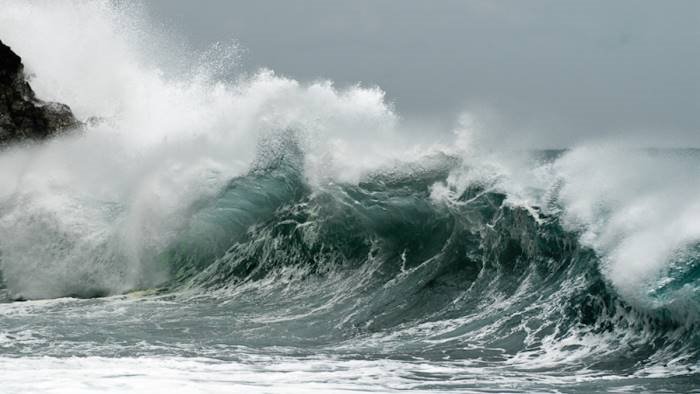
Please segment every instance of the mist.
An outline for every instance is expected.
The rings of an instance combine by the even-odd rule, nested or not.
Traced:
[[[523,2],[509,1],[319,1],[292,2],[268,0],[253,2],[215,0],[200,4],[182,0],[146,2],[150,14],[164,28],[178,33],[192,48],[205,48],[215,42],[236,42],[242,50],[238,73],[266,67],[304,82],[328,78],[340,86],[356,84],[381,87],[403,120],[439,126],[425,129],[424,134],[453,128],[465,112],[495,141],[510,140],[529,147],[566,147],[594,139],[646,146],[700,146],[700,14],[700,3],[689,1],[660,2],[644,1],[594,1],[573,4],[544,0]]]

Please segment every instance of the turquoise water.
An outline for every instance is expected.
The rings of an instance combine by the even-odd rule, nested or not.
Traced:
[[[460,161],[444,156],[432,159],[429,166],[382,172],[367,177],[357,184],[334,184],[311,189],[297,169],[301,153],[292,144],[276,161],[230,181],[217,195],[196,204],[188,220],[164,251],[154,256],[160,270],[168,271],[167,280],[154,287],[118,295],[86,279],[67,291],[91,299],[65,298],[40,301],[11,301],[23,297],[9,286],[2,308],[0,352],[8,371],[41,368],[64,374],[81,373],[77,390],[103,386],[114,389],[133,387],[140,378],[155,385],[150,374],[174,375],[179,384],[208,381],[199,389],[217,391],[216,382],[263,393],[284,386],[293,391],[391,391],[395,390],[528,392],[657,391],[687,392],[697,388],[700,341],[693,309],[679,316],[677,302],[650,309],[628,303],[601,273],[601,257],[579,241],[580,234],[562,228],[559,215],[508,204],[505,194],[482,184],[471,185],[448,204],[431,198],[431,187],[456,170]],[[696,286],[698,260],[693,255],[676,265],[665,285],[655,290],[655,298],[679,296],[668,288]],[[9,387],[22,391],[28,387],[17,373]],[[696,309],[696,289],[684,305]],[[153,365],[153,372],[138,366]]]

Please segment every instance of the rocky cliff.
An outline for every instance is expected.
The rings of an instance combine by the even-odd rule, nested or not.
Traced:
[[[26,79],[21,58],[0,41],[0,147],[10,143],[25,140],[40,140],[59,132],[73,128],[80,125],[67,105],[53,102],[45,102],[37,98]]]

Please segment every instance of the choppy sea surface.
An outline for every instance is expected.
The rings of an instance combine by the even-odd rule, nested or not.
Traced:
[[[692,149],[669,149],[587,144],[564,150],[518,149],[479,146],[478,130],[463,124],[439,144],[406,131],[378,88],[336,89],[331,82],[301,83],[266,70],[232,80],[217,78],[227,57],[220,46],[174,76],[153,65],[154,52],[145,51],[149,31],[130,9],[108,2],[0,2],[0,37],[21,55],[34,76],[31,82],[41,97],[68,103],[82,119],[95,116],[83,129],[43,143],[11,147],[0,152],[0,389],[3,393],[158,392],[501,392],[700,392],[700,152]]]

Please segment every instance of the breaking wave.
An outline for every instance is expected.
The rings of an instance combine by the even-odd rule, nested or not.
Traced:
[[[478,130],[459,128],[445,145],[420,143],[407,132],[380,89],[357,86],[337,90],[330,81],[302,83],[267,70],[221,81],[207,64],[178,68],[179,75],[153,64],[133,42],[146,33],[137,7],[75,1],[69,7],[52,3],[0,2],[0,36],[24,58],[39,96],[68,103],[81,118],[95,117],[84,130],[40,144],[20,146],[0,152],[0,269],[7,300],[115,295],[145,289],[175,297],[212,297],[223,304],[256,303],[272,341],[339,343],[359,351],[376,343],[413,356],[479,359],[540,369],[614,371],[621,373],[696,373],[700,354],[699,319],[700,303],[700,151],[635,149],[590,144],[566,150],[501,151],[477,146],[472,137]],[[292,332],[291,337],[269,333]]]

